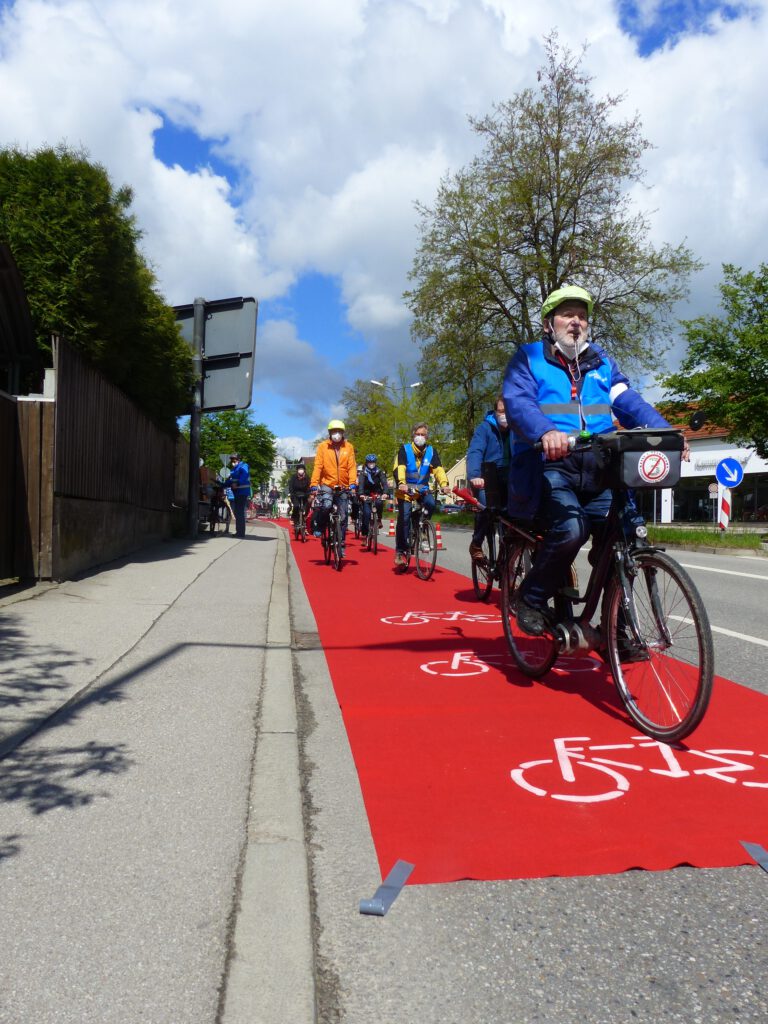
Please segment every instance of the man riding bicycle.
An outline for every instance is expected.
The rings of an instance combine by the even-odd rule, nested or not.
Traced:
[[[306,515],[309,494],[310,482],[304,464],[300,463],[289,479],[288,484],[289,497],[291,502],[292,510],[292,520],[294,528],[298,525],[299,517],[303,506],[303,513]]]
[[[384,470],[378,467],[376,454],[368,454],[365,458],[365,464],[362,472],[359,477],[359,492],[361,499],[375,497],[375,501],[361,501],[362,510],[361,515],[361,537],[366,538],[370,527],[376,530],[382,511],[384,498],[389,496],[390,492],[389,484]],[[375,502],[376,516],[372,519],[372,506]]]
[[[485,490],[486,482],[482,474],[483,463],[493,463],[496,467],[496,483],[502,495],[506,491],[510,452],[509,429],[503,399],[500,395],[495,402],[493,411],[489,412],[475,430],[468,449],[466,459],[467,477],[478,501],[483,507],[487,505]],[[488,513],[485,508],[476,512],[473,534],[469,547],[469,551],[473,561],[482,561],[485,557],[482,546],[488,527]]]
[[[502,393],[513,440],[509,475],[508,506],[511,517],[529,519],[539,516],[547,531],[537,559],[521,585],[516,621],[524,632],[538,637],[545,631],[547,604],[564,582],[571,563],[591,533],[598,538],[611,504],[611,492],[603,484],[603,469],[594,450],[569,455],[568,436],[585,430],[593,434],[614,431],[613,416],[625,427],[669,427],[663,416],[633,389],[612,358],[590,340],[589,322],[594,304],[591,295],[579,286],[566,286],[553,291],[542,304],[543,339],[520,347],[507,365]],[[542,454],[531,446],[541,441]]]
[[[398,512],[396,530],[396,550],[393,563],[397,567],[406,566],[410,539],[410,523],[412,511],[412,495],[408,490],[413,490],[420,494],[424,513],[429,516],[434,512],[436,503],[430,488],[430,478],[434,477],[444,494],[449,493],[448,481],[438,453],[428,442],[428,427],[424,422],[413,426],[411,443],[400,445],[394,467]]]
[[[357,469],[354,447],[345,438],[345,425],[342,420],[332,419],[328,424],[328,440],[320,443],[317,448],[311,482],[310,491],[315,497],[313,516],[313,532],[316,537],[320,537],[327,523],[331,508],[336,503],[341,521],[342,537],[346,536],[348,512],[348,491],[357,489]],[[342,488],[340,492],[334,493],[336,487]],[[344,545],[340,553],[344,556]]]

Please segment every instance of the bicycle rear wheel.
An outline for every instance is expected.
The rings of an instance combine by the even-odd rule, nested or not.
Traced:
[[[474,592],[477,599],[485,602],[489,600],[493,585],[493,567],[495,563],[495,551],[497,543],[496,530],[487,532],[482,542],[483,556],[483,561],[472,560],[471,567]]]
[[[415,553],[414,551],[416,573],[422,580],[428,580],[434,572],[437,555],[436,531],[433,523],[422,516],[416,534]]]
[[[512,542],[498,556],[503,559],[501,575],[501,606],[504,631],[509,650],[519,669],[530,678],[540,678],[550,670],[558,655],[558,646],[554,638],[548,635],[532,636],[521,630],[517,623],[516,612],[520,586],[531,565],[533,550],[531,544],[525,541]]]
[[[679,741],[695,729],[706,711],[711,694],[714,666],[713,642],[707,614],[699,593],[687,572],[671,557],[659,551],[641,551],[632,556],[638,571],[630,582],[632,605],[641,643],[634,637],[622,608],[622,586],[615,576],[606,587],[602,615],[609,663],[619,694],[630,717],[641,730],[655,739],[667,743]]]

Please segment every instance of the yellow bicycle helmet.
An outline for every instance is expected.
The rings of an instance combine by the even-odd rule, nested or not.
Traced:
[[[578,286],[574,286],[566,285],[552,292],[545,300],[542,306],[541,313],[542,320],[547,317],[560,305],[569,300],[578,301],[584,303],[587,307],[588,316],[592,316],[594,302],[590,294],[584,289]]]
[[[345,433],[345,425],[343,421],[337,419],[333,419],[329,421],[327,428],[328,432],[335,430],[340,430]]]

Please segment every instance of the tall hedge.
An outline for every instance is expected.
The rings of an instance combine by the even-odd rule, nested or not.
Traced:
[[[179,335],[173,312],[157,292],[155,277],[138,248],[141,235],[130,210],[133,195],[130,187],[115,188],[103,167],[88,160],[87,154],[62,145],[27,153],[15,148],[0,149],[0,240],[9,244],[25,285],[40,350],[50,359],[50,335],[61,334],[162,426],[175,427],[175,417],[189,410],[192,370],[190,348]]]

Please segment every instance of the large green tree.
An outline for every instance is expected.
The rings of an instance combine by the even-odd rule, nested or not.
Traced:
[[[552,35],[545,42],[545,57],[534,88],[526,88],[482,118],[469,120],[484,148],[468,166],[443,178],[433,207],[419,204],[420,240],[410,273],[412,288],[405,293],[413,314],[413,333],[422,350],[421,376],[429,386],[450,386],[465,410],[465,423],[455,422],[455,429],[472,432],[466,408],[471,406],[474,422],[499,386],[503,368],[516,347],[539,337],[541,299],[564,283],[582,284],[596,297],[593,338],[621,356],[622,366],[655,367],[673,335],[672,307],[687,294],[687,278],[699,265],[685,244],[653,246],[648,217],[634,207],[630,190],[644,179],[640,160],[651,145],[643,136],[639,118],[622,119],[618,114],[622,97],[595,98],[583,66],[584,52],[575,57]]]
[[[393,465],[399,446],[410,439],[412,426],[419,422],[426,422],[430,429],[430,441],[438,450],[444,465],[449,466],[462,456],[466,447],[463,437],[455,437],[451,423],[452,403],[442,389],[429,389],[421,382],[418,388],[411,387],[405,368],[400,366],[397,381],[390,383],[385,377],[382,388],[368,381],[358,380],[343,391],[341,400],[345,410],[346,435],[353,444],[360,464],[368,453],[376,454],[381,465],[391,478]]]
[[[29,153],[11,147],[0,151],[0,239],[9,245],[23,279],[40,350],[50,359],[50,334],[59,333],[163,426],[175,427],[175,417],[189,410],[192,381],[191,353],[176,327],[174,313],[157,292],[155,278],[139,249],[140,233],[130,212],[132,193],[128,187],[114,188],[104,167],[91,162],[85,153],[60,146]]]
[[[200,456],[208,467],[218,473],[223,467],[221,456],[227,456],[235,452],[249,465],[252,485],[256,488],[268,481],[276,453],[276,438],[264,424],[255,422],[249,410],[227,410],[215,413],[203,414],[200,427]],[[188,435],[188,426],[183,431]]]
[[[768,264],[761,264],[757,271],[747,271],[726,263],[723,267],[724,278],[720,285],[722,315],[702,317],[682,322],[687,350],[677,373],[667,376],[663,382],[669,397],[688,406],[694,405],[710,421],[728,429],[731,441],[740,445],[754,447],[761,458],[768,459]]]

